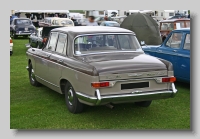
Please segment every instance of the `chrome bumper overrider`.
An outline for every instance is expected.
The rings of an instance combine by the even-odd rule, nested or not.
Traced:
[[[177,89],[175,87],[174,83],[171,84],[172,90],[157,91],[153,92],[148,92],[137,94],[127,94],[115,95],[111,95],[101,96],[99,89],[97,89],[95,93],[96,93],[96,97],[92,97],[82,93],[78,92],[76,92],[77,97],[81,100],[95,105],[100,105],[102,103],[118,102],[121,101],[140,101],[160,99],[169,98],[174,98],[177,93]]]

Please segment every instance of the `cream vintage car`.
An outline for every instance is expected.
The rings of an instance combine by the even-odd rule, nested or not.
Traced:
[[[151,56],[144,53],[136,37],[134,32],[124,29],[116,27],[90,26],[79,26],[75,27],[62,27],[51,30],[49,38],[43,49],[33,48],[29,48],[26,53],[27,54],[28,64],[27,68],[31,85],[36,86],[42,84],[61,94],[65,94],[66,103],[68,110],[72,113],[78,113],[82,112],[84,104],[92,106],[103,105],[110,105],[120,103],[135,103],[140,106],[147,107],[151,104],[152,100],[160,99],[173,98],[177,93],[174,83],[176,79],[173,72],[173,65],[168,61]]]
[[[74,23],[71,19],[67,18],[54,18],[53,17],[51,26],[64,26],[69,27],[74,26]]]

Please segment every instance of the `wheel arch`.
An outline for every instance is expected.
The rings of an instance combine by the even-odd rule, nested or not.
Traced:
[[[62,78],[61,80],[60,78],[60,84],[61,94],[64,94],[65,89],[65,85],[68,83],[71,83],[66,79]]]
[[[31,62],[31,59],[28,60],[28,66]]]

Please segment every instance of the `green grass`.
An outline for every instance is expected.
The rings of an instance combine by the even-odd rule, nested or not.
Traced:
[[[69,112],[66,107],[65,104],[64,96],[57,93],[51,90],[44,86],[40,87],[34,87],[30,85],[26,68],[27,65],[25,44],[28,43],[28,39],[18,39],[13,40],[14,43],[13,54],[10,58],[10,128],[13,129],[190,129],[190,90],[189,85],[181,83],[176,83],[176,86],[179,92],[175,98],[169,99],[157,100],[153,101],[149,108],[144,108],[138,107],[133,104],[121,104],[115,105],[115,109],[110,109],[104,106],[92,107],[88,106],[83,113],[74,115]]]

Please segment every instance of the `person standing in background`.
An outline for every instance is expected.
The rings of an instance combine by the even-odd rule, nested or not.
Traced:
[[[104,19],[106,21],[108,21],[108,15],[106,13]]]
[[[97,22],[93,20],[96,18],[93,16],[89,16],[89,19],[87,23],[86,22],[86,26],[98,26]]]

